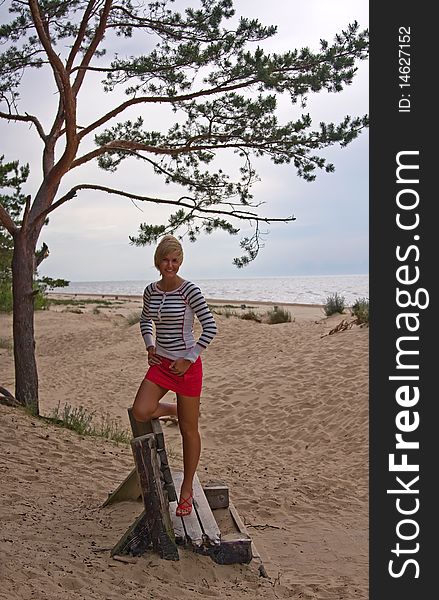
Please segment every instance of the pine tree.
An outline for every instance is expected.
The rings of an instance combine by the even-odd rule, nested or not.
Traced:
[[[292,164],[300,177],[312,182],[318,170],[333,171],[319,151],[335,144],[348,145],[368,124],[367,116],[347,117],[340,123],[321,123],[314,128],[310,114],[305,112],[308,95],[323,91],[338,93],[353,81],[358,62],[368,56],[368,35],[353,22],[330,43],[321,39],[317,52],[306,48],[279,54],[266,54],[261,45],[277,32],[275,27],[265,27],[255,19],[234,19],[233,0],[200,0],[199,8],[174,9],[171,1],[93,0],[9,0],[3,6],[8,6],[12,21],[0,26],[0,117],[12,125],[26,121],[42,142],[42,179],[24,209],[21,225],[17,226],[8,208],[0,204],[0,222],[13,238],[14,344],[17,400],[38,410],[38,382],[34,351],[32,282],[35,248],[47,215],[85,190],[115,194],[137,201],[164,204],[174,209],[166,224],[144,223],[131,241],[136,244],[151,243],[163,234],[185,228],[191,240],[202,231],[211,232],[219,228],[235,234],[237,221],[249,221],[256,226],[254,235],[240,242],[245,254],[234,262],[241,267],[256,257],[259,246],[259,223],[294,219],[293,215],[278,220],[262,214],[250,191],[258,177],[251,159],[264,156],[276,164]],[[60,193],[66,175],[73,172],[79,180],[81,166],[95,160],[104,171],[113,172],[126,160],[140,160],[150,169],[151,177],[160,177],[179,191],[166,197],[142,196],[106,185],[78,183],[65,193]],[[21,108],[20,89],[26,73],[38,69],[51,72],[54,89],[39,90],[50,99],[56,90],[58,102],[50,124]],[[100,103],[95,89],[92,97],[86,92],[86,81],[101,74],[101,90],[115,100],[111,109],[99,111]],[[300,114],[293,120],[280,124],[277,114],[277,99],[285,94]],[[215,165],[215,158],[234,151],[240,174],[236,179]],[[143,54],[121,56],[112,50],[121,39],[145,49]],[[168,107],[176,122],[167,129],[159,126],[154,116],[156,107]],[[85,103],[97,108],[96,116],[86,123],[78,122],[78,108]],[[140,116],[118,121],[137,107]],[[126,93],[122,101],[116,91],[121,89]]]

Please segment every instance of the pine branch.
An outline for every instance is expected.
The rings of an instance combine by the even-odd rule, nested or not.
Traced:
[[[100,191],[116,195],[138,201],[147,202],[164,205],[177,206],[180,208],[186,208],[204,214],[218,214],[243,220],[269,223],[274,222],[289,222],[297,219],[293,216],[283,217],[279,218],[265,217],[260,216],[247,210],[239,210],[235,208],[228,211],[220,209],[210,208],[204,207],[201,203],[197,203],[192,197],[184,196],[176,200],[153,197],[143,196],[104,186],[93,184],[80,184],[73,187],[69,192],[52,204],[50,208],[44,211],[44,217],[69,200],[76,196],[77,192],[81,190],[89,190]],[[228,204],[220,202],[219,205]]]

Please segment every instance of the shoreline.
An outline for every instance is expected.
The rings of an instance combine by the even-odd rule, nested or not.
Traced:
[[[313,308],[323,308],[324,304],[298,303],[291,303],[279,301],[266,301],[252,300],[206,298],[206,302],[214,304],[234,304],[232,303],[254,306],[277,306]],[[49,298],[57,298],[73,299],[77,298],[81,299],[102,299],[125,300],[137,300],[142,301],[143,295],[112,294],[102,294],[80,293],[50,292],[47,294]]]
[[[239,317],[246,309],[261,315],[275,307],[291,312],[291,316],[301,322],[319,320],[325,317],[323,304],[291,303],[249,300],[236,300],[212,298],[205,299],[215,312],[229,312]],[[95,310],[109,314],[117,313],[126,316],[142,308],[143,297],[139,295],[114,294],[60,293],[48,293],[49,299],[61,300],[64,305],[70,301],[76,305],[82,301],[87,302],[89,306],[81,306],[81,310],[88,312]],[[60,306],[53,304],[50,310],[60,310]],[[100,302],[108,302],[108,306],[100,304]]]

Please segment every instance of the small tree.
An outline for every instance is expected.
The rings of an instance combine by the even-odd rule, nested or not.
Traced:
[[[292,163],[301,177],[312,182],[318,169],[333,170],[318,151],[334,144],[348,145],[367,124],[367,117],[345,118],[340,124],[324,123],[313,129],[311,115],[299,114],[295,120],[280,124],[276,115],[277,97],[285,93],[304,110],[308,94],[325,90],[338,93],[352,82],[358,61],[367,57],[368,35],[354,23],[335,37],[333,44],[321,39],[318,52],[305,48],[268,56],[259,45],[277,32],[275,27],[263,27],[257,20],[241,18],[233,29],[223,25],[234,16],[232,0],[200,0],[200,8],[186,8],[184,12],[173,11],[169,0],[148,3],[129,0],[10,0],[5,2],[12,16],[11,22],[0,26],[0,41],[4,43],[0,59],[0,117],[10,123],[29,122],[42,142],[42,175],[40,184],[26,203],[21,225],[17,227],[7,209],[0,205],[0,221],[13,238],[14,349],[17,399],[38,409],[38,386],[34,350],[32,278],[36,244],[46,217],[82,190],[93,190],[177,208],[166,225],[143,224],[133,242],[141,244],[155,241],[161,234],[186,226],[192,240],[202,230],[209,233],[219,228],[236,234],[235,218],[255,223],[255,234],[240,243],[246,254],[234,261],[240,267],[256,257],[259,246],[259,223],[277,220],[291,221],[295,218],[273,219],[259,213],[250,191],[257,178],[251,157],[264,155],[277,164]],[[77,183],[66,193],[58,194],[65,175],[95,159],[104,171],[113,171],[126,159],[143,160],[152,173],[177,186],[181,191],[167,197],[141,196],[109,186]],[[50,71],[59,102],[48,127],[37,115],[20,110],[20,88],[24,72],[41,67]],[[110,110],[102,112],[94,90],[95,117],[87,123],[78,123],[78,103],[90,103],[90,96],[80,94],[89,75],[98,72],[103,73],[102,91],[111,93],[115,103]],[[141,41],[144,55],[122,57],[107,52],[116,36]],[[147,129],[144,122],[155,123],[153,112],[156,106],[168,106],[179,118],[169,129]],[[240,162],[239,175],[235,180],[222,169],[214,167],[214,158],[225,152],[235,152]],[[143,112],[138,118],[117,123],[113,122],[134,106]],[[124,88],[125,98],[121,101],[116,91]]]
[[[20,219],[26,199],[25,195],[22,192],[22,187],[28,179],[29,173],[29,165],[19,167],[19,161],[4,162],[4,156],[0,156],[0,203],[7,211],[16,226],[20,226]],[[12,266],[13,250],[14,246],[13,239],[8,230],[0,226],[0,310],[4,310],[8,311],[12,310]]]
[[[0,156],[0,203],[8,212],[12,220],[17,224],[25,202],[25,197],[21,190],[22,186],[27,180],[29,173],[29,166],[20,167],[18,161],[4,163],[4,156]],[[12,269],[11,265],[13,252],[13,239],[7,230],[0,225],[0,286],[6,286],[12,282]]]
[[[27,181],[29,174],[29,165],[20,166],[18,161],[4,163],[4,156],[0,156],[0,203],[8,212],[17,227],[21,226],[21,217],[26,201],[26,197],[22,192],[22,187]],[[14,243],[12,237],[6,229],[0,225],[0,310],[12,311],[12,263]],[[37,268],[49,254],[48,246],[44,243],[35,254],[34,261],[34,293],[35,297],[40,291],[43,295],[47,289],[67,286],[69,282],[63,279],[55,279],[48,277],[37,278]]]

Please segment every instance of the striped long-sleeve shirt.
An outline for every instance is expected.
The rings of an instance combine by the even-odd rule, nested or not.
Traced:
[[[212,340],[217,332],[217,326],[199,287],[189,281],[185,281],[177,289],[167,292],[160,290],[156,283],[151,283],[145,288],[143,296],[143,308],[140,320],[140,329],[147,348],[154,344],[157,354],[171,359],[184,358],[194,362]],[[194,315],[196,315],[202,327],[202,332],[199,339],[195,341],[193,329]],[[153,323],[155,327],[155,343],[154,340],[154,330]]]

